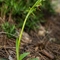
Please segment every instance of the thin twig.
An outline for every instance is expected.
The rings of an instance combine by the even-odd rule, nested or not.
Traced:
[[[2,48],[11,49],[9,48],[15,49],[17,47],[13,47],[5,46],[0,46],[0,48]]]

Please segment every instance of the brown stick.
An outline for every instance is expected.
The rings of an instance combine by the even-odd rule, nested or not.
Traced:
[[[50,53],[45,50],[41,50],[41,53],[45,55],[51,59],[54,59],[54,56]]]

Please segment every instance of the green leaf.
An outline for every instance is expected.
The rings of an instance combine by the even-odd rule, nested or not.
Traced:
[[[11,32],[10,30],[11,34],[15,29],[15,25],[12,25],[11,28]]]
[[[18,4],[16,3],[14,3],[14,9],[17,11]]]
[[[16,48],[17,60],[19,60],[19,48],[18,39],[16,39]]]
[[[16,39],[16,51],[18,51],[18,39]]]
[[[21,54],[19,58],[21,59],[19,60],[21,60],[27,56],[27,55],[31,53],[27,52],[26,54],[26,52],[22,54]]]
[[[38,60],[38,58],[31,58],[33,59],[29,59],[32,60]]]

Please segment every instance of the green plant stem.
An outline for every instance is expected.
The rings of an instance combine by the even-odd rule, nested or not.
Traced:
[[[30,14],[31,13],[28,13],[25,19],[23,24],[22,29],[19,36],[18,47],[19,45],[20,47],[20,44],[22,36],[23,31],[27,20]],[[19,47],[18,48],[17,60],[19,60],[19,54],[20,56],[19,51]]]
[[[30,14],[31,13],[28,13],[24,21],[21,32],[19,36],[18,46],[20,46],[22,35],[26,22]],[[18,57],[17,55],[18,59],[16,60],[19,60],[19,55],[20,57],[19,51],[19,47],[18,49],[18,55],[17,53]]]
[[[32,7],[32,9],[31,7],[27,15],[26,16],[26,17],[23,23],[22,29],[19,36],[19,45],[20,47],[20,42],[22,37],[23,31],[27,20],[29,16],[33,11],[33,9],[39,1],[39,3],[42,2],[38,0]]]
[[[18,45],[18,49],[17,56],[17,60],[21,60],[19,58],[20,54],[19,53],[19,48],[21,41],[22,36],[25,25],[28,18],[30,14],[34,11],[34,7],[39,4],[40,4],[41,0],[37,0],[37,1],[32,7],[32,9],[31,7],[27,15],[26,16],[26,17],[23,24],[22,29],[19,36]]]

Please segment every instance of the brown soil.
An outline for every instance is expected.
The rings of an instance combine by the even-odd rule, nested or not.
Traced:
[[[21,47],[20,47],[21,52],[19,53],[30,52],[30,55],[27,56],[24,60],[29,60],[29,58],[36,58],[37,57],[39,60],[60,60],[60,44],[57,44],[56,41],[54,42],[54,39],[50,40],[51,38],[55,38],[56,37],[58,39],[58,38],[60,35],[56,34],[56,36],[54,34],[59,31],[59,29],[56,30],[56,28],[60,28],[60,26],[57,24],[57,22],[56,23],[57,25],[55,25],[52,23],[52,21],[50,22],[50,21],[48,21],[49,23],[46,23],[45,28],[47,28],[48,30],[50,32],[52,29],[53,33],[48,33],[43,36],[40,36],[37,34],[37,32],[32,31],[29,33],[29,35],[26,33],[25,32],[23,33],[22,41],[21,41]],[[9,56],[11,56],[14,60],[16,60],[15,41],[17,40],[12,38],[11,39],[7,38],[6,34],[4,33],[2,34],[2,33],[0,33],[0,57],[7,58],[8,60]],[[56,28],[53,27],[58,26]],[[51,24],[53,25],[51,26]],[[59,39],[58,41],[60,41]],[[55,22],[55,21],[53,20]],[[53,28],[51,29],[51,28]],[[57,20],[57,19],[56,19]],[[59,19],[58,20],[59,20]],[[60,21],[59,21],[60,22]],[[51,23],[51,24],[50,24]],[[60,24],[60,23],[59,23]],[[60,33],[60,32],[59,33]]]
[[[26,52],[30,52],[30,55],[25,58],[24,60],[29,60],[29,58],[35,58],[36,57],[40,59],[38,60],[42,59],[40,60],[60,60],[59,56],[60,58],[60,45],[58,44],[56,44],[47,40],[43,39],[45,40],[42,40],[37,37],[36,38],[36,34],[33,34],[32,38],[31,36],[32,40],[31,38],[32,42],[26,43],[27,41],[26,42],[22,41],[21,44],[21,53]],[[9,39],[5,36],[7,35],[0,35],[0,57],[3,57],[8,58],[10,54],[12,57],[13,58],[15,59],[13,60],[16,60],[15,45],[15,39]],[[33,33],[35,33],[34,31]]]

